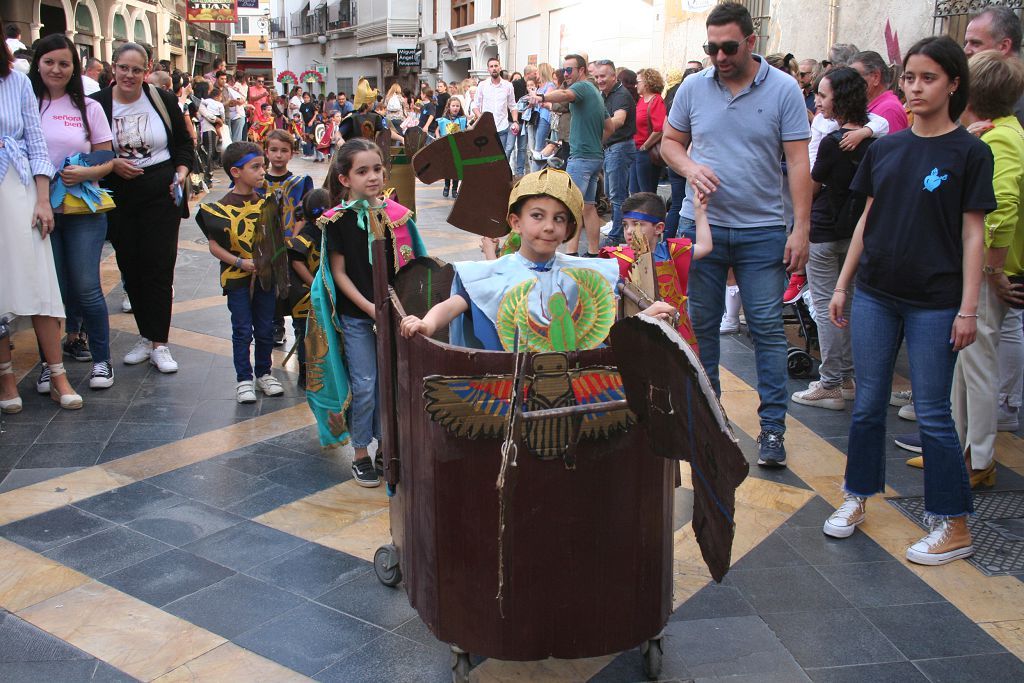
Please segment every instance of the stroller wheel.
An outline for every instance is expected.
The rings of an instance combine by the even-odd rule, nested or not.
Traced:
[[[787,357],[787,370],[790,377],[794,379],[806,379],[811,376],[813,369],[813,359],[810,354],[800,348],[791,347],[788,352]]]

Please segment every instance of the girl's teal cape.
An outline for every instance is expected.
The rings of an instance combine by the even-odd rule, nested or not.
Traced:
[[[323,447],[349,442],[348,415],[351,399],[347,369],[344,360],[344,341],[336,300],[339,295],[331,271],[326,242],[329,222],[345,210],[354,210],[360,214],[359,226],[368,231],[366,217],[367,205],[363,202],[342,205],[325,213],[318,221],[323,232],[320,267],[314,276],[310,291],[310,307],[305,338],[307,371],[306,376],[306,398],[317,422],[319,439]],[[426,250],[408,210],[389,200],[386,207],[388,216],[387,229],[391,230],[396,247],[396,269],[405,264],[404,252],[398,245],[409,244],[415,257],[426,256]]]

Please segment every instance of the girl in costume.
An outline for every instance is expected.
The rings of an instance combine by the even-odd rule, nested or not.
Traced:
[[[273,106],[267,101],[257,110],[254,113],[253,121],[249,130],[249,137],[251,141],[257,144],[263,144],[271,130],[274,130],[274,125]]]
[[[376,462],[371,462],[367,448],[374,439],[380,440],[380,414],[378,402],[372,247],[377,231],[385,241],[387,258],[386,271],[390,280],[405,263],[426,253],[408,209],[392,201],[381,199],[385,182],[383,154],[373,142],[358,137],[345,143],[335,156],[327,182],[333,207],[317,221],[324,233],[325,254],[310,292],[311,308],[307,325],[307,399],[318,422],[321,445],[347,443],[350,429],[355,452],[352,469],[357,484],[367,487],[379,486],[384,457],[378,448]]]
[[[306,219],[297,233],[287,241],[289,258],[291,269],[291,284],[289,288],[289,307],[293,323],[299,366],[298,386],[305,390],[306,382],[305,345],[304,341],[310,307],[310,287],[319,268],[321,257],[322,232],[316,221],[330,208],[330,196],[326,189],[318,188],[305,195],[302,204],[302,214]]]
[[[664,239],[665,202],[655,193],[641,192],[631,195],[623,204],[623,219],[627,244],[603,248],[600,253],[601,257],[614,259],[618,263],[621,277],[627,279],[636,261],[636,247],[644,244],[649,245],[653,254],[659,296],[679,312],[678,332],[697,352],[697,343],[687,311],[687,281],[691,260],[699,260],[712,251],[711,232],[706,213],[707,194],[696,192],[694,202],[697,244],[693,244],[688,238],[674,238]]]
[[[454,263],[456,274],[450,298],[430,309],[423,319],[408,315],[401,321],[401,333],[408,338],[419,332],[431,337],[441,326],[450,324],[450,342],[455,345],[503,351],[565,351],[591,349],[603,344],[615,320],[619,268],[614,262],[570,256],[557,252],[558,246],[573,237],[582,221],[583,197],[566,172],[548,169],[524,177],[513,187],[509,200],[508,225],[522,238],[519,251],[492,261]],[[668,319],[676,314],[671,304],[658,301],[643,313]]]
[[[467,119],[463,109],[461,97],[453,96],[448,99],[446,109],[442,117],[437,119],[437,135],[441,137],[468,129]],[[452,198],[458,198],[459,178],[446,179],[443,191],[443,196],[448,198],[450,188]]]

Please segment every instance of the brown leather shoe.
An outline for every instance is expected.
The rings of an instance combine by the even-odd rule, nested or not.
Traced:
[[[908,560],[917,564],[930,565],[942,565],[958,559],[969,557],[974,552],[971,535],[967,525],[967,517],[963,516],[947,518],[935,524],[931,532],[926,536],[908,548],[906,554]]]
[[[996,472],[995,463],[993,460],[988,467],[982,470],[977,470],[969,469],[970,479],[970,485],[971,489],[981,486],[993,487],[996,482]]]

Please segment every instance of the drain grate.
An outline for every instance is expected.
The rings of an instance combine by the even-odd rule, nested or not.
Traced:
[[[972,534],[975,553],[968,561],[987,576],[1024,574],[1024,490],[974,493],[975,515],[969,519],[968,524]],[[891,504],[916,524],[924,528],[924,497],[906,497],[887,499]]]

